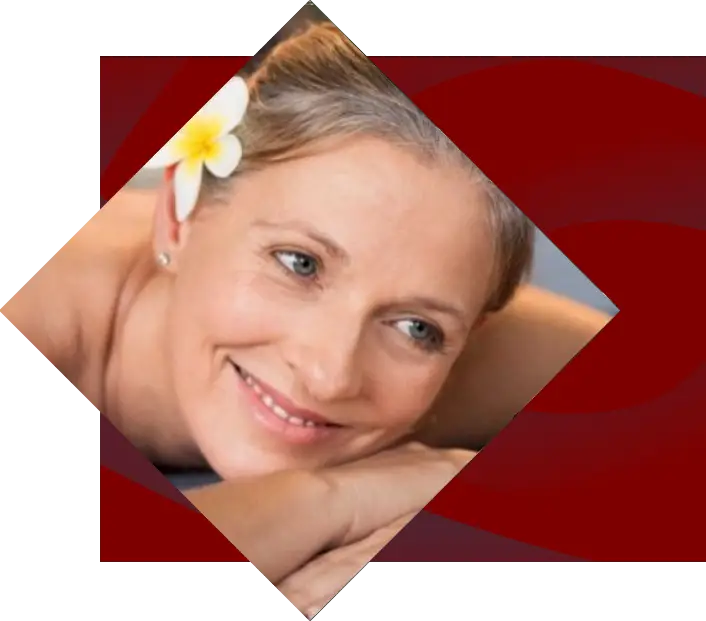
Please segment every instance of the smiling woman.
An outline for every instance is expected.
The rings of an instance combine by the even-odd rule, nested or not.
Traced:
[[[356,563],[422,508],[607,321],[608,317],[520,285],[531,264],[533,228],[520,211],[333,26],[319,24],[275,48],[246,82],[236,78],[150,161],[169,168],[159,191],[121,191],[2,311],[140,450],[161,466],[210,466],[225,481],[186,493],[192,502],[271,579],[292,590],[329,559],[354,558]],[[344,573],[306,601],[323,601],[351,578]]]
[[[171,354],[163,364],[174,368],[176,395],[201,451],[225,479],[247,472],[298,466],[312,467],[347,461],[374,452],[403,438],[433,402],[486,302],[493,268],[493,244],[480,193],[461,167],[429,166],[405,151],[374,137],[357,137],[240,175],[229,194],[232,206],[203,203],[179,238],[163,242],[173,259],[167,271],[177,271],[169,312],[176,329],[169,334]],[[257,420],[230,416],[233,364],[259,387],[270,386],[300,406],[335,425],[306,434],[326,441],[280,448],[281,441],[295,437],[293,430],[276,437],[262,433]],[[163,203],[165,229],[171,230],[168,198]],[[264,399],[278,401],[276,394],[265,392]],[[470,264],[478,277],[467,278]],[[220,373],[213,365],[229,362]],[[194,373],[199,367],[205,371],[202,379]],[[215,424],[222,433],[211,433]]]

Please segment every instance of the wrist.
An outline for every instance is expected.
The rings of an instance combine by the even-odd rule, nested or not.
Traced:
[[[317,483],[322,500],[322,505],[327,515],[327,522],[330,526],[327,548],[335,548],[344,545],[350,541],[350,534],[354,529],[355,517],[355,507],[351,506],[350,497],[350,486],[345,484],[345,478],[342,471],[337,468],[324,468],[313,473],[318,481]]]

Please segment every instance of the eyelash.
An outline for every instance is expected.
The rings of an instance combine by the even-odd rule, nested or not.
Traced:
[[[430,323],[421,319],[411,318],[407,318],[392,322],[395,324],[405,322],[423,324],[431,333],[431,337],[433,341],[415,339],[409,335],[405,335],[414,347],[428,353],[437,353],[441,354],[445,353],[445,336],[442,330]]]
[[[322,264],[319,258],[309,253],[295,250],[276,250],[271,253],[276,263],[285,273],[289,277],[294,278],[299,282],[303,281],[307,283],[314,283],[318,282]],[[303,258],[314,263],[314,273],[309,276],[299,274],[284,263],[281,257],[287,255],[299,258]]]
[[[284,271],[286,275],[297,280],[298,282],[313,283],[317,283],[322,264],[319,258],[309,253],[295,250],[276,250],[271,253],[280,269]],[[441,354],[445,353],[445,336],[442,330],[430,323],[421,319],[411,318],[405,318],[394,322],[390,322],[393,326],[399,323],[404,322],[423,324],[431,333],[432,342],[426,341],[421,341],[410,336],[406,335],[412,346],[427,353],[436,354]],[[299,274],[289,267],[282,261],[282,257],[287,255],[306,259],[313,262],[315,271],[311,276],[307,276]]]

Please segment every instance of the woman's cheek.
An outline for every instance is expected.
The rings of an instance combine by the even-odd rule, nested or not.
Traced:
[[[248,276],[230,282],[227,295],[215,293],[210,297],[211,303],[208,320],[214,331],[227,338],[233,345],[253,343],[260,343],[265,340],[271,340],[286,335],[292,328],[305,306],[292,296],[283,294],[280,286],[265,277]]]
[[[385,419],[390,427],[402,427],[413,425],[432,405],[434,400],[440,391],[445,379],[445,371],[441,368],[428,368],[423,372],[412,372],[407,369],[400,368],[396,374],[388,374],[386,380],[378,384],[377,397],[377,410],[386,413]]]

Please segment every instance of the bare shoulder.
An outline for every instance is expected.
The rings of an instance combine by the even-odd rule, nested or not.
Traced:
[[[121,287],[139,246],[149,235],[149,221],[135,211],[134,202],[145,199],[131,190],[118,195],[95,216],[0,310],[15,327],[72,382],[90,398],[91,388],[80,386],[83,379],[102,354],[101,349],[105,343]]]
[[[474,448],[480,448],[495,435],[584,347],[599,333],[611,319],[609,315],[547,291],[528,286],[520,289],[511,303],[502,311],[491,317],[472,337],[466,350],[458,362],[432,413],[424,440],[436,444],[460,444]]]

